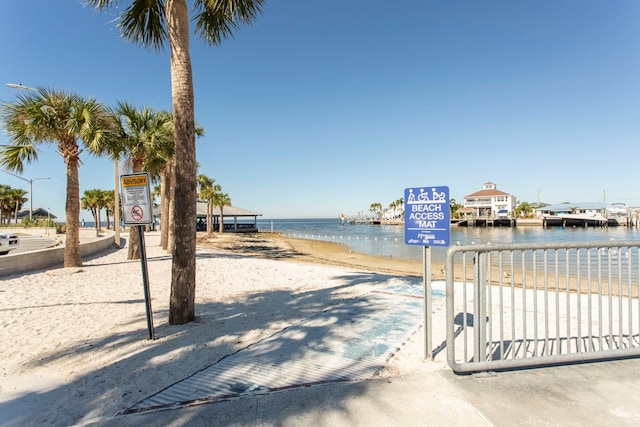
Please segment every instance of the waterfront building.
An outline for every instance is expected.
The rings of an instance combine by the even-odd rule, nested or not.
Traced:
[[[561,204],[549,205],[536,209],[536,216],[542,219],[545,226],[554,226],[558,225],[567,226],[582,226],[633,225],[635,222],[629,222],[630,211],[626,204],[620,203],[615,203],[609,204],[602,202],[574,203],[565,202]]]
[[[516,197],[508,193],[498,190],[496,184],[492,182],[488,182],[483,185],[483,189],[474,193],[468,195],[464,197],[464,207],[459,212],[463,214],[471,215],[475,218],[491,218],[508,217],[516,206]]]
[[[609,204],[602,202],[597,202],[575,203],[566,202],[559,204],[549,205],[536,209],[536,216],[539,218],[547,216],[560,216],[572,214],[577,215],[594,216],[601,215],[607,218],[627,217],[629,212],[627,205],[623,203],[613,203]]]
[[[218,232],[221,223],[223,224],[225,232],[254,232],[258,231],[257,224],[257,217],[263,214],[250,211],[234,206],[225,206],[223,210],[223,217],[221,222],[221,214],[219,205],[213,208],[213,230]],[[197,230],[202,231],[206,231],[207,202],[197,201]]]
[[[30,214],[33,220],[45,220],[50,219],[54,220],[58,218],[49,211],[45,209],[41,208],[34,208],[31,214],[29,210],[23,210],[19,212],[17,216],[20,223],[24,220],[30,218]],[[9,219],[13,219],[12,217]]]

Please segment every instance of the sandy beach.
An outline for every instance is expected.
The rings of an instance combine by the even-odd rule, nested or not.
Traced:
[[[146,238],[150,287],[156,340],[149,340],[148,335],[140,261],[126,261],[126,249],[110,250],[85,260],[83,268],[71,269],[58,268],[5,277],[0,283],[0,340],[3,344],[0,349],[0,425],[76,425],[114,415],[145,397],[216,362],[223,357],[257,342],[338,302],[364,294],[399,275],[417,283],[420,266],[353,253],[339,245],[283,238],[275,234],[198,236],[196,321],[182,326],[168,326],[168,313],[171,260],[159,246],[159,236],[150,232]],[[389,360],[381,376],[398,375],[428,366],[423,363],[419,333]]]
[[[199,246],[217,248],[244,255],[255,256],[266,259],[285,260],[323,265],[337,266],[405,276],[422,277],[423,273],[422,262],[375,256],[355,252],[344,244],[315,240],[293,238],[284,236],[279,233],[259,232],[261,233],[237,234],[225,233],[205,234],[199,235],[197,242]]]

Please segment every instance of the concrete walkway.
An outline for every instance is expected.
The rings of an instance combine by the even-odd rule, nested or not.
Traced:
[[[331,383],[244,396],[162,410],[121,415],[93,424],[108,426],[183,426],[432,426],[640,426],[640,359],[629,360],[467,376],[457,376],[444,367],[431,371],[387,379]]]
[[[367,382],[340,383],[243,398],[169,411],[136,415],[120,419],[127,425],[186,425],[195,426],[218,425],[377,426],[480,426],[484,425],[507,426],[519,425],[538,426],[640,426],[640,387],[638,376],[640,365],[638,359],[589,365],[567,366],[537,370],[502,373],[491,376],[457,377],[447,369],[419,375]]]

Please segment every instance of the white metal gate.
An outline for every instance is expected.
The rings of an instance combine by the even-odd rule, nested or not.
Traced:
[[[535,244],[496,244],[457,246],[449,248],[446,261],[447,362],[456,373],[463,373],[632,357],[640,356],[640,300],[638,296],[640,254],[638,242],[607,242],[603,243]]]

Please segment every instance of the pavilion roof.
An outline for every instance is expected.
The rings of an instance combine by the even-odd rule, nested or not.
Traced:
[[[224,216],[250,217],[261,216],[262,214],[251,211],[237,207],[233,206],[225,206],[223,210]],[[197,216],[206,216],[207,212],[207,202],[197,202]],[[213,216],[220,216],[220,207],[213,207]]]

